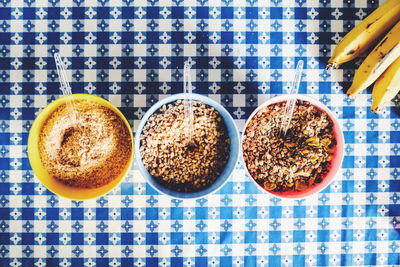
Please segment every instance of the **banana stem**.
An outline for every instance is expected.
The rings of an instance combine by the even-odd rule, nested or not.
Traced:
[[[329,63],[327,64],[325,69],[328,70],[334,69],[333,65],[335,65],[333,63]]]

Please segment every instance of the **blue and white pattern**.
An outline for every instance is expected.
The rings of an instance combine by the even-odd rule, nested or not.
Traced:
[[[113,0],[59,0],[43,1],[21,0],[1,0],[0,8],[0,266],[206,266],[301,266],[362,265],[396,266],[400,265],[400,123],[398,101],[378,115],[370,112],[371,92],[364,92],[355,99],[348,99],[344,93],[351,81],[355,66],[354,62],[346,64],[340,70],[324,71],[325,63],[335,43],[361,19],[379,5],[378,0],[271,0]],[[185,62],[192,64],[195,92],[207,95],[225,105],[242,129],[246,119],[258,104],[271,97],[285,92],[297,61],[303,58],[306,69],[300,91],[321,100],[335,112],[342,123],[346,141],[343,167],[331,185],[321,193],[303,200],[281,200],[261,192],[244,173],[243,166],[239,165],[230,181],[217,193],[201,199],[181,201],[157,194],[144,180],[134,166],[120,187],[104,197],[84,202],[66,200],[50,193],[35,178],[28,161],[26,147],[29,130],[37,113],[60,94],[53,55],[57,51],[64,57],[73,92],[100,95],[118,106],[134,127],[152,104],[169,94],[182,92],[182,67]]]

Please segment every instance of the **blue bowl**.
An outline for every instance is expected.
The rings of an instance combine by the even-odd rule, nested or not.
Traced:
[[[232,174],[238,160],[239,154],[239,146],[240,142],[238,130],[232,117],[226,109],[218,103],[207,97],[197,94],[175,94],[160,101],[153,105],[145,114],[141,120],[135,135],[135,157],[140,171],[149,184],[159,192],[175,198],[185,199],[186,198],[199,198],[209,194],[221,188]],[[164,105],[179,100],[187,98],[199,101],[216,109],[224,120],[230,139],[230,153],[228,161],[219,177],[218,176],[212,185],[200,191],[187,193],[183,192],[178,192],[167,188],[158,183],[152,175],[147,170],[142,161],[142,157],[140,151],[140,138],[142,131],[150,116]]]

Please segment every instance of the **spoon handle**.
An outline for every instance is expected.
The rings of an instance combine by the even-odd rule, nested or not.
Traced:
[[[184,103],[185,120],[187,120],[187,126],[185,130],[188,140],[190,141],[192,140],[193,130],[193,119],[194,121],[193,114],[193,108],[191,99],[189,97],[190,94],[192,94],[192,84],[190,70],[191,68],[189,64],[185,64],[184,67],[184,72],[183,79],[184,85],[183,83],[184,89],[184,93],[188,95],[188,97]]]
[[[280,136],[285,137],[291,121],[294,109],[296,103],[296,99],[295,95],[297,95],[300,84],[303,68],[304,63],[303,60],[299,60],[297,64],[295,75],[295,78],[290,85],[289,92],[288,97],[289,95],[289,98],[286,103],[285,110],[282,120],[280,131]]]
[[[65,68],[60,56],[57,52],[56,54],[55,52],[54,57],[56,65],[57,72],[58,74],[61,87],[61,89],[64,95],[68,95],[72,94],[71,88],[69,84],[65,70]]]
[[[64,65],[59,54],[55,52],[54,57],[55,63],[57,71],[59,77],[60,87],[61,90],[63,95],[72,95],[72,91],[68,81]],[[72,123],[76,122],[77,117],[74,104],[72,101],[67,99],[66,104],[69,109],[71,112],[71,116],[70,118]]]

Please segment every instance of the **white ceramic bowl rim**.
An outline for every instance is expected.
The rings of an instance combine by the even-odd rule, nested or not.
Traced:
[[[247,175],[260,190],[269,194],[272,196],[280,198],[303,199],[311,196],[323,190],[331,183],[339,169],[342,164],[344,155],[344,140],[343,131],[341,126],[337,118],[327,106],[318,100],[306,95],[300,95],[302,94],[294,95],[290,95],[285,94],[276,96],[269,99],[257,107],[251,114],[247,120],[244,127],[241,135],[240,148],[241,161],[243,165]],[[254,116],[263,108],[272,104],[283,102],[290,98],[296,98],[296,99],[310,102],[313,105],[326,112],[333,122],[338,128],[339,130],[337,133],[337,139],[343,143],[342,150],[337,152],[341,155],[339,163],[338,162],[339,167],[334,171],[335,173],[328,183],[323,186],[316,191],[310,194],[305,193],[304,195],[300,195],[296,196],[293,195],[285,197],[280,195],[276,195],[266,190],[260,185],[258,184],[248,171],[247,166],[244,160],[242,148],[245,131],[249,123]]]
[[[161,100],[156,103],[145,113],[138,126],[135,136],[135,159],[138,165],[139,170],[146,180],[154,189],[160,193],[168,195],[175,198],[184,199],[188,198],[193,199],[203,197],[216,191],[222,187],[225,184],[235,168],[239,158],[239,147],[240,139],[238,130],[232,117],[224,107],[215,101],[205,96],[197,94],[185,94],[175,94]],[[164,105],[178,100],[187,99],[187,98],[199,101],[211,106],[217,110],[224,120],[230,139],[230,153],[228,161],[223,171],[213,184],[201,191],[187,193],[183,192],[178,192],[167,188],[158,183],[147,170],[142,161],[140,150],[140,136],[145,125],[151,115]]]

